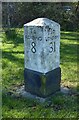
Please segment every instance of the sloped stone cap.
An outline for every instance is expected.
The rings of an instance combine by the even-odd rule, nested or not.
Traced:
[[[24,26],[53,26],[53,24],[55,24],[59,26],[59,24],[58,23],[47,18],[38,18],[28,23],[24,24]]]

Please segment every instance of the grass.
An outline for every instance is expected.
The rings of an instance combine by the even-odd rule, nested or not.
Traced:
[[[10,31],[5,33],[4,31],[1,37],[3,42],[2,53],[3,51],[2,58],[2,66],[3,70],[2,75],[3,80],[2,82],[3,86],[3,90],[2,99],[3,99],[2,112],[3,118],[63,118],[61,119],[68,118],[77,118],[78,106],[77,101],[77,94],[79,91],[79,87],[77,87],[78,79],[77,75],[78,73],[77,66],[79,63],[77,57],[77,48],[79,44],[79,42],[77,42],[78,36],[79,38],[79,33],[77,32],[69,32],[61,31],[61,46],[60,51],[61,55],[60,58],[61,60],[60,64],[62,72],[61,84],[70,88],[73,92],[74,93],[67,95],[65,95],[61,93],[57,93],[57,94],[51,97],[51,104],[47,103],[49,102],[47,101],[44,103],[39,103],[38,101],[31,99],[27,99],[19,97],[12,97],[10,94],[10,92],[12,92],[17,88],[15,87],[20,86],[24,84],[24,61],[24,52],[23,29],[21,29],[15,28],[17,29],[13,29]],[[74,92],[75,90],[76,92],[75,94]]]

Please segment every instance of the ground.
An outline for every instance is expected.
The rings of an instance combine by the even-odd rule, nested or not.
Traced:
[[[78,113],[79,109],[78,100],[77,96],[79,95],[79,88],[77,84],[78,84],[78,75],[77,77],[78,72],[77,67],[79,64],[77,57],[78,50],[77,50],[79,43],[77,40],[79,36],[79,33],[77,32],[61,31],[61,36],[60,45],[61,43],[60,50],[60,55],[61,79],[61,85],[66,87],[70,89],[71,90],[71,94],[68,94],[58,93],[52,96],[51,99],[50,99],[44,103],[41,103],[36,100],[27,98],[23,98],[16,95],[16,88],[19,87],[24,84],[24,46],[23,35],[24,31],[23,28],[18,28],[8,31],[4,32],[0,35],[0,39],[2,39],[3,46],[2,47],[2,85],[3,83],[2,92],[2,114],[3,118],[78,118]]]

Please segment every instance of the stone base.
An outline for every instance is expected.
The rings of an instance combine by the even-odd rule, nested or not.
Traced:
[[[60,91],[59,91],[54,94],[52,94],[52,95],[45,98],[41,97],[39,97],[36,95],[32,94],[29,92],[25,91],[25,86],[23,86],[25,85],[21,86],[18,88],[17,86],[16,93],[16,94],[11,95],[15,97],[20,97],[32,99],[37,100],[39,102],[44,103],[46,101],[53,100],[50,98],[54,96],[53,95],[57,96],[57,94],[61,93],[65,95],[65,94],[68,95],[66,94],[71,94],[71,90],[66,87],[61,86],[60,89]]]
[[[32,94],[36,95],[40,97],[44,97],[43,98],[51,95],[52,94],[53,94],[58,91],[60,91],[60,87],[61,75],[61,69],[59,68],[57,68],[49,72],[48,72],[45,74],[31,70],[25,68],[24,73],[25,88],[25,91],[30,92]]]

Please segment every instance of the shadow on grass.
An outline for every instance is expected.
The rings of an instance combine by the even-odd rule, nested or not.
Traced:
[[[66,36],[67,37],[62,36],[64,37],[60,37],[64,40],[70,40],[77,41],[79,39],[77,38],[72,38],[74,37],[70,38]]]
[[[16,57],[12,54],[24,54],[24,52],[19,52],[21,51],[17,52],[11,52],[3,51],[2,54],[3,52],[3,56],[1,57],[6,58],[10,61],[17,62],[24,66],[24,60],[25,59]]]
[[[22,115],[23,113],[22,117],[27,117],[29,114],[29,118],[30,117],[34,116],[33,117],[37,114],[37,117],[41,117],[39,116],[39,112],[42,118],[43,117],[43,113],[42,115],[43,112],[47,113],[45,115],[45,117],[49,117],[49,116],[51,113],[53,118],[53,113],[56,114],[58,114],[59,111],[59,115],[61,111],[63,115],[63,110],[66,110],[66,114],[70,113],[69,112],[73,115],[73,112],[75,112],[76,114],[77,110],[77,106],[76,95],[71,94],[73,95],[71,95],[57,94],[51,97],[49,101],[49,98],[46,102],[42,103],[36,101],[38,100],[28,99],[30,98],[15,97],[11,97],[11,95],[9,94],[4,94],[3,92],[3,106],[6,111],[7,108],[7,112],[11,117],[10,113],[11,115],[12,113],[8,112],[12,110],[13,112],[13,110],[16,111],[16,115],[17,115],[17,110],[19,113],[20,111]],[[41,112],[42,109],[42,113]],[[51,112],[52,110],[52,114]],[[27,115],[26,113],[27,111]],[[15,114],[14,112],[13,115],[14,114]],[[4,114],[3,116],[5,116]]]
[[[75,32],[61,32],[61,39],[74,40],[78,40],[79,35],[77,31],[77,33]]]
[[[13,29],[5,30],[6,40],[6,42],[12,42],[13,43],[15,47],[19,44],[24,43],[23,34],[23,32],[21,30],[20,33],[18,28],[17,32],[15,28]]]
[[[77,53],[77,44],[68,44],[70,45],[61,43],[60,55],[61,61],[72,62],[77,62],[77,56],[78,58]]]
[[[70,33],[61,33],[61,38],[64,42],[64,40],[70,41],[69,40],[73,41],[72,40],[77,42],[78,40],[79,34],[77,33],[72,33],[74,32]]]
[[[3,105],[8,105],[6,106],[10,109],[17,109],[21,110],[25,107],[26,108],[31,107],[29,108],[36,106],[36,103],[34,99],[24,98],[23,99],[20,95],[20,97],[15,95],[13,96],[12,97],[12,93],[7,91],[8,92],[4,92],[4,90],[2,95],[3,101]]]
[[[66,61],[66,62],[77,62],[77,57],[78,57],[78,46],[77,43],[74,44],[74,42],[77,42],[78,36],[79,36],[79,34],[75,32],[61,32],[61,42],[60,45],[61,47],[60,47],[60,58],[61,58],[61,61]],[[73,41],[73,43],[68,44],[69,40]],[[67,39],[67,41],[65,41]],[[65,44],[64,41],[65,41]],[[67,42],[68,41],[68,42]]]

